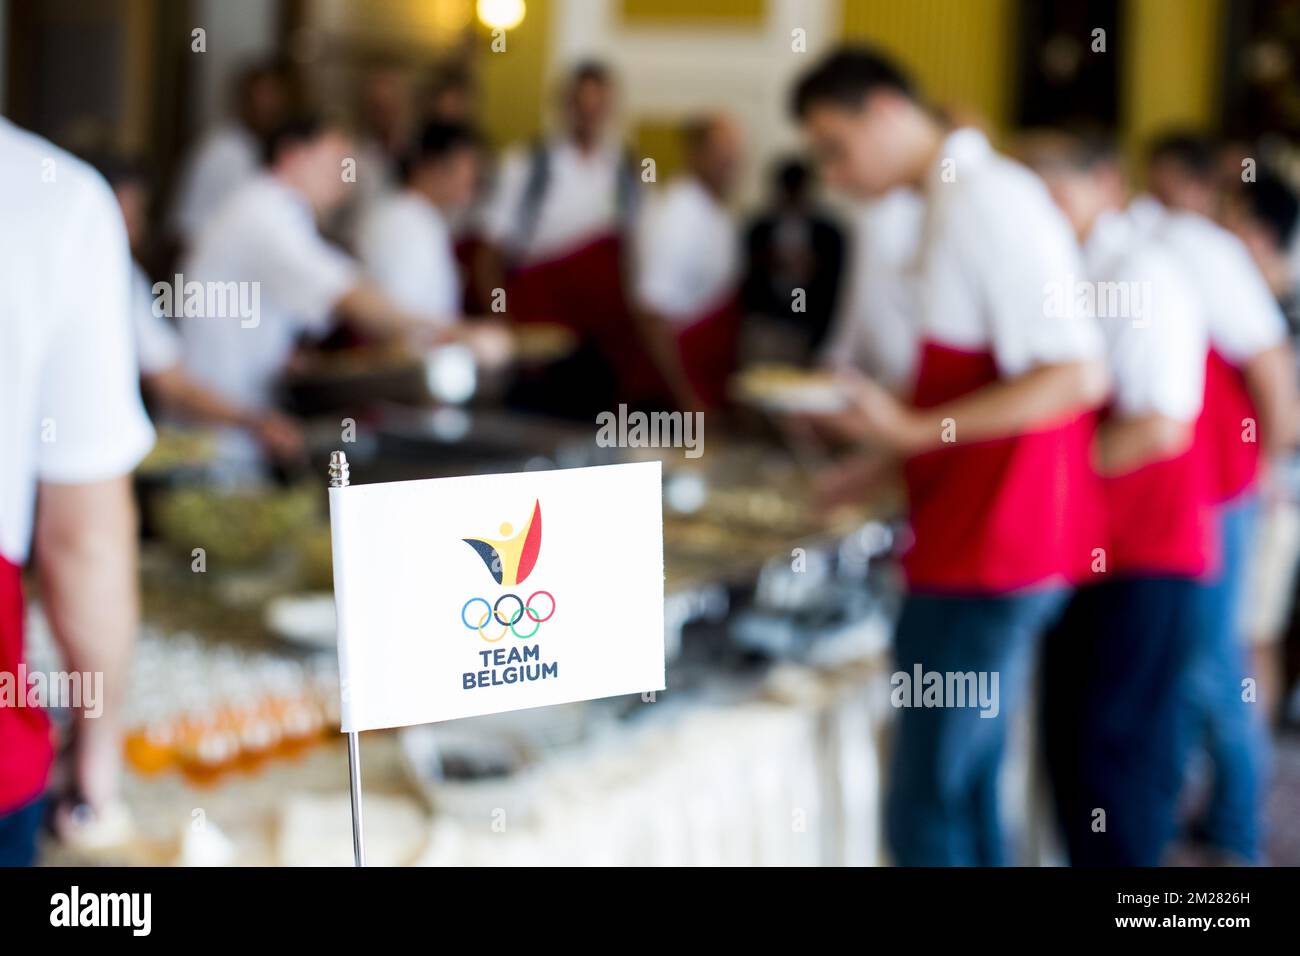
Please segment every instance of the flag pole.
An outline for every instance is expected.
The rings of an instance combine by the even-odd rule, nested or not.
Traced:
[[[358,732],[348,732],[347,738],[354,858],[355,866],[365,867],[364,845],[362,825],[362,804],[360,772],[359,736]],[[329,471],[329,488],[347,487],[350,483],[350,468],[345,453],[341,451],[333,451],[330,458]]]

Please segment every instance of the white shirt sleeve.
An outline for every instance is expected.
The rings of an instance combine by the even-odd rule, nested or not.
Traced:
[[[670,192],[646,209],[636,226],[636,274],[634,282],[635,298],[640,305],[664,315],[673,316],[677,313],[683,274],[688,270],[693,248],[693,225],[685,203],[674,201],[680,197]]]
[[[1212,298],[1209,308],[1210,338],[1216,349],[1232,364],[1241,365],[1256,355],[1283,342],[1287,337],[1286,320],[1276,300],[1245,246],[1234,235],[1220,230],[1217,234],[1220,241],[1213,258],[1215,272],[1210,282],[1205,283],[1204,289]]]
[[[1201,410],[1203,400],[1207,331],[1203,312],[1186,278],[1174,263],[1161,256],[1139,254],[1131,259],[1124,278],[1145,295],[1143,314],[1102,319],[1107,331],[1107,355],[1112,374],[1112,406],[1121,417],[1133,417],[1154,413],[1183,422],[1194,420]]]
[[[983,194],[980,202],[963,203],[960,225],[965,256],[978,265],[978,273],[971,276],[989,323],[988,333],[995,361],[1003,375],[1018,376],[1042,365],[1101,357],[1105,347],[1094,315],[1081,308],[1054,309],[1050,303],[1074,299],[1069,290],[1084,277],[1084,269],[1074,237],[1044,191],[1040,197],[1024,188]],[[1064,290],[1065,300],[1052,295]]]
[[[434,214],[422,215],[423,210],[398,200],[381,203],[363,217],[358,231],[357,252],[365,273],[394,302],[413,313],[441,324],[455,322],[459,315],[460,279],[449,232]]]
[[[68,231],[61,251],[64,275],[76,278],[50,293],[50,322],[55,325],[43,362],[39,402],[43,438],[36,455],[39,480],[57,483],[89,483],[116,478],[131,471],[152,446],[153,432],[140,399],[131,318],[131,262],[124,225],[111,193],[101,180],[88,180],[78,222]]]
[[[305,328],[316,330],[327,328],[336,303],[360,281],[357,264],[341,250],[321,237],[313,224],[307,229],[298,228],[293,221],[276,217],[273,221],[268,218],[265,230],[258,236],[260,276],[267,288],[262,292]]]
[[[180,336],[165,317],[155,312],[151,284],[142,269],[133,263],[131,285],[132,289],[131,312],[134,328],[138,365],[142,375],[150,375],[162,372],[181,362]]]

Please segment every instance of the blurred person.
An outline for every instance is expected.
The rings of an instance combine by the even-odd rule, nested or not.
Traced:
[[[1201,624],[1199,580],[1217,560],[1206,451],[1194,441],[1204,396],[1208,329],[1192,286],[1177,259],[1160,244],[1151,241],[1124,212],[1127,193],[1118,153],[1107,139],[1089,135],[1041,134],[1029,139],[1029,159],[1076,232],[1083,249],[1086,281],[1093,283],[1113,389],[1096,438],[1094,457],[1105,499],[1104,564],[1094,567],[1096,582],[1079,589],[1045,643],[1042,695],[1045,747],[1055,802],[1072,864],[1094,866],[1156,866],[1174,833],[1187,743],[1179,713]],[[1106,812],[1105,826],[1097,829],[1097,807]]]
[[[229,119],[203,137],[185,158],[171,216],[171,230],[184,247],[192,242],[198,231],[239,186],[256,175],[262,166],[263,141],[283,120],[289,108],[289,92],[284,67],[277,63],[267,62],[250,65],[237,75],[232,92],[232,114]]]
[[[483,176],[480,162],[480,174],[476,180],[474,194],[470,202],[446,215],[453,242],[453,249],[463,278],[461,308],[466,314],[485,314],[491,309],[492,289],[480,287],[478,268],[480,257],[485,255],[481,230],[482,208],[487,199],[487,178]],[[419,96],[420,114],[426,124],[475,127],[478,93],[473,77],[467,67],[457,62],[449,62],[437,66],[428,77]]]
[[[1258,540],[1252,556],[1247,598],[1243,601],[1243,628],[1252,648],[1252,673],[1259,675],[1260,704],[1265,715],[1277,715],[1286,688],[1280,642],[1294,613],[1297,563],[1300,558],[1300,509],[1297,505],[1300,460],[1293,449],[1264,499]],[[1300,220],[1300,200],[1284,181],[1268,169],[1260,169],[1254,182],[1242,184],[1226,204],[1223,223],[1244,243],[1286,317],[1293,347],[1300,338],[1300,290],[1290,268],[1289,251]]]
[[[1219,211],[1213,147],[1201,137],[1178,132],[1158,139],[1150,151],[1147,174],[1148,195],[1135,199],[1130,208],[1138,224],[1153,240],[1166,244],[1186,268],[1207,316],[1210,346],[1207,362],[1205,410],[1198,423],[1215,464],[1212,480],[1223,550],[1222,568],[1206,583],[1204,615],[1217,626],[1207,628],[1194,672],[1200,677],[1188,693],[1187,721],[1203,724],[1205,743],[1214,773],[1206,814],[1195,832],[1212,850],[1243,861],[1258,857],[1260,802],[1267,746],[1253,703],[1244,699],[1245,641],[1239,625],[1255,533],[1260,489],[1271,461],[1294,446],[1298,403],[1295,360],[1282,313],[1242,242],[1209,217]]]
[[[1290,252],[1300,220],[1300,200],[1283,179],[1268,169],[1260,169],[1254,182],[1242,184],[1226,204],[1221,218],[1223,223],[1244,245],[1283,311],[1293,335],[1300,334],[1300,284],[1291,271]]]
[[[561,89],[561,128],[532,145],[511,149],[502,160],[479,221],[482,243],[475,265],[475,286],[494,309],[503,304],[514,320],[560,323],[572,329],[584,343],[582,349],[529,400],[549,402],[548,411],[579,416],[610,407],[618,377],[637,376],[644,367],[644,349],[628,347],[633,331],[624,279],[624,240],[637,203],[639,184],[635,166],[611,129],[616,101],[614,79],[605,64],[588,60],[573,68]]]
[[[392,64],[371,67],[362,77],[357,98],[356,116],[360,132],[355,139],[356,178],[332,225],[332,233],[341,237],[350,248],[355,248],[359,224],[378,202],[402,187],[401,163],[408,150],[411,133],[411,93],[409,80],[402,70]]]
[[[440,326],[432,312],[415,313],[399,305],[363,277],[357,263],[322,237],[316,224],[342,201],[347,189],[340,172],[351,143],[337,128],[317,117],[305,116],[286,121],[267,141],[267,170],[239,190],[201,231],[180,277],[187,289],[195,288],[233,314],[194,314],[188,294],[180,322],[185,365],[192,378],[228,400],[261,410],[274,408],[274,387],[301,334],[326,333],[336,316],[367,336],[382,340],[406,339],[429,345],[464,339],[486,363],[503,362],[509,343],[494,327],[468,329]],[[222,442],[224,463],[238,470],[258,465],[262,458],[243,436],[229,431]],[[180,311],[183,292],[174,295]]]
[[[588,61],[575,67],[562,91],[562,122],[560,132],[530,146],[512,150],[502,159],[493,194],[484,211],[483,228],[498,261],[490,264],[502,275],[508,262],[531,274],[542,273],[550,264],[583,255],[595,262],[593,251],[621,233],[636,197],[636,176],[624,148],[610,132],[615,100],[614,80],[605,65]],[[501,288],[502,280],[491,285]]]
[[[0,408],[0,446],[5,458],[4,480],[0,482],[0,672],[16,682],[23,663],[24,600],[20,573],[33,545],[44,610],[69,672],[102,677],[103,699],[63,702],[72,704],[72,803],[87,808],[57,816],[68,823],[98,817],[116,802],[123,740],[122,701],[129,679],[129,658],[138,622],[136,582],[136,521],[129,474],[148,451],[154,437],[139,397],[129,314],[130,253],[122,220],[106,183],[79,159],[0,118],[0,208],[5,209],[5,228],[0,230]],[[26,706],[29,687],[23,683],[0,707],[0,865],[31,864],[54,750],[50,725],[41,706]],[[42,181],[51,168],[57,179]]]
[[[1069,584],[1085,577],[1101,514],[1087,463],[1093,411],[1107,394],[1102,338],[1093,316],[1078,308],[1050,314],[1044,290],[1067,287],[1081,271],[1075,238],[1038,178],[996,152],[976,129],[949,129],[926,108],[899,67],[869,48],[844,48],[830,55],[798,82],[792,102],[827,185],[860,198],[877,198],[904,186],[920,193],[927,204],[919,267],[923,296],[917,320],[918,353],[911,397],[903,400],[865,376],[844,379],[849,401],[843,413],[819,416],[819,426],[903,458],[913,541],[903,560],[909,588],[895,634],[896,667],[905,678],[919,672],[999,675],[998,710],[991,717],[973,706],[920,707],[901,701],[886,798],[886,832],[895,862],[902,865],[999,865],[1006,857],[996,791],[1008,727],[1025,701],[1035,642],[1061,609]]]
[[[1145,170],[1146,192],[1137,196],[1131,201],[1129,211],[1135,222],[1144,227],[1151,227],[1162,221],[1166,212],[1171,209],[1194,213],[1212,220],[1217,215],[1220,192],[1218,177],[1218,155],[1212,143],[1205,137],[1192,131],[1177,130],[1165,133],[1153,141],[1148,151]]]
[[[266,451],[277,459],[291,461],[299,459],[305,450],[301,430],[292,419],[273,410],[245,408],[192,380],[182,364],[180,335],[165,317],[155,311],[152,283],[136,259],[131,262],[131,314],[138,367],[146,395],[160,404],[163,411],[198,423],[242,428],[254,436]],[[108,155],[93,158],[93,164],[113,190],[125,223],[130,249],[137,255],[147,242],[149,190],[142,171],[131,163]]]
[[[357,251],[361,264],[372,281],[398,305],[414,312],[428,313],[442,323],[455,323],[461,311],[462,285],[452,239],[451,223],[473,201],[479,166],[479,139],[472,129],[464,124],[433,122],[427,123],[405,164],[405,188],[380,201],[359,225]]]
[[[444,64],[434,70],[430,76],[422,94],[422,117],[425,122],[452,124],[473,124],[476,112],[476,90],[471,76],[467,70],[458,64]]]
[[[651,356],[678,406],[683,409],[713,408],[725,404],[727,381],[735,366],[740,317],[738,297],[741,265],[737,225],[727,206],[743,159],[743,136],[732,118],[718,114],[691,119],[683,129],[687,170],[649,204],[637,227],[634,313]]]
[[[775,320],[795,330],[807,356],[815,354],[827,336],[835,314],[845,255],[845,236],[835,220],[817,206],[813,196],[813,173],[801,160],[793,159],[780,163],[773,172],[769,207],[750,223],[746,237],[746,272],[743,287],[744,305],[747,315]]]

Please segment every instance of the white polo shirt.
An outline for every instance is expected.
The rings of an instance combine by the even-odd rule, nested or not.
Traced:
[[[1111,407],[1123,418],[1155,413],[1183,422],[1194,421],[1201,411],[1205,384],[1205,357],[1209,342],[1205,317],[1185,270],[1170,252],[1144,235],[1139,226],[1123,213],[1108,213],[1100,218],[1083,246],[1087,274],[1096,291],[1098,321],[1106,342],[1106,356],[1112,379]]]
[[[0,118],[0,341],[0,454],[0,555],[20,565],[28,554],[38,482],[89,484],[130,473],[151,447],[154,436],[140,400],[130,316],[130,255],[124,226],[112,192],[99,176],[77,158]]]
[[[836,368],[857,367],[900,395],[910,393],[917,356],[917,264],[926,202],[915,191],[899,188],[857,210],[851,221],[850,258],[844,279],[845,289],[832,334],[823,354],[823,363]]]
[[[925,183],[927,210],[922,229],[919,295],[921,338],[955,349],[991,354],[1001,375],[1012,378],[1043,364],[1103,357],[1103,342],[1094,318],[1083,310],[1053,308],[1054,297],[1070,290],[1084,273],[1075,236],[1041,181],[1025,167],[995,152],[982,132],[964,127],[949,134]]]
[[[133,262],[131,281],[131,317],[133,322],[138,366],[142,376],[161,373],[181,362],[181,346],[179,334],[166,317],[156,311],[151,282],[139,265]]]
[[[172,215],[172,226],[187,244],[237,188],[255,176],[263,166],[260,145],[253,133],[241,124],[228,123],[212,131],[199,142],[187,159],[181,178]]]
[[[520,249],[521,213],[534,162],[534,148],[515,148],[502,159],[494,189],[481,212],[483,236],[528,263],[554,258],[618,228],[618,179],[622,165],[622,149],[616,141],[607,142],[586,153],[566,138],[547,142],[548,163],[545,190],[538,205],[534,222]]]
[[[204,290],[237,288],[241,305],[257,303],[256,315],[235,314],[191,316],[180,317],[185,363],[193,378],[244,407],[265,407],[272,404],[274,385],[302,332],[325,332],[337,301],[360,281],[357,267],[348,256],[320,236],[311,207],[302,196],[270,175],[261,175],[242,187],[201,231],[181,270],[186,286],[198,282]]]
[[[636,231],[636,275],[634,285],[636,299],[643,306],[674,321],[687,325],[720,305],[735,291],[740,279],[740,242],[737,227],[728,210],[694,177],[684,177],[674,181],[648,203]]]
[[[1208,218],[1192,212],[1168,210],[1150,197],[1140,196],[1129,205],[1136,212],[1138,223],[1151,238],[1166,245],[1184,267],[1204,311],[1211,345],[1231,364],[1239,366],[1254,356],[1283,342],[1288,337],[1285,317],[1245,246],[1237,237]]]
[[[455,322],[461,311],[461,283],[449,226],[439,209],[425,197],[411,190],[403,190],[380,199],[361,220],[357,235],[357,252],[366,273],[389,298],[413,314],[428,316],[440,325]]]

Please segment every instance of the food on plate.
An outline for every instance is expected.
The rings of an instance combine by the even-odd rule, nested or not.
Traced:
[[[777,364],[758,364],[739,373],[731,379],[731,393],[737,400],[766,410],[785,412],[829,412],[842,409],[847,400],[842,384],[834,373],[820,370],[809,370],[797,367]]]
[[[229,492],[190,488],[174,491],[160,498],[156,506],[156,523],[165,539],[188,554],[195,548],[203,548],[208,560],[238,565],[250,564],[264,559],[283,542],[295,537],[315,521],[320,498],[320,492],[308,488],[285,491],[264,490]]]

